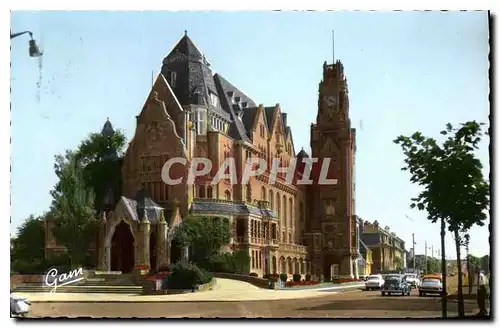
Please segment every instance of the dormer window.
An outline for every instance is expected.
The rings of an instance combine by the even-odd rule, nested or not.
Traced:
[[[170,84],[173,89],[176,85],[176,72],[171,72],[170,77]]]
[[[211,105],[215,107],[218,107],[219,101],[218,102],[218,98],[215,94],[211,93],[210,92],[210,97]]]

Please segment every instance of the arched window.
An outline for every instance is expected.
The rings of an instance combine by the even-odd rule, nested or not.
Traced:
[[[282,202],[283,206],[283,216],[285,219],[288,218],[287,213],[287,206],[286,197],[287,196],[283,195],[283,204]]]
[[[265,187],[262,187],[261,190],[261,200],[265,201],[266,199],[266,192]]]
[[[227,189],[225,192],[225,199],[227,200],[231,200],[231,194]]]
[[[205,198],[205,186],[203,185],[201,186],[199,186],[198,189],[198,197],[201,198]]]
[[[293,221],[294,215],[293,206],[293,202],[292,198],[289,198],[289,217],[292,218]]]
[[[276,196],[276,204],[278,217],[280,217],[281,210],[280,197],[279,193],[277,193]]]
[[[293,242],[292,234],[290,231],[289,236],[289,238],[288,243],[292,244]]]
[[[248,184],[246,186],[246,198],[248,202],[251,202],[252,193],[251,192],[251,186],[252,185]]]
[[[207,198],[212,199],[213,197],[213,191],[212,186],[208,186],[207,189]]]
[[[270,188],[269,193],[269,199],[271,210],[274,210],[274,197],[273,192]]]

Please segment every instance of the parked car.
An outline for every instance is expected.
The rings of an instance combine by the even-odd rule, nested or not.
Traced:
[[[20,316],[24,316],[28,314],[30,308],[31,302],[25,298],[19,297],[11,294],[10,297],[10,309],[11,317]]]
[[[365,288],[366,290],[379,289],[383,286],[384,282],[382,275],[370,275],[365,282]]]
[[[419,288],[419,296],[425,296],[428,294],[435,294],[442,295],[443,291],[442,286],[442,280],[438,277],[433,276],[429,277],[424,277]]]
[[[406,280],[412,287],[413,288],[418,288],[420,285],[420,279],[418,275],[413,273],[409,273],[405,275]]]
[[[390,275],[387,276],[381,289],[381,294],[382,296],[394,294],[399,294],[402,296],[407,295],[411,295],[411,286],[406,280],[405,276],[401,275]]]

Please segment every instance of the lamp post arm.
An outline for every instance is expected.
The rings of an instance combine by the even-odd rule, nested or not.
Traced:
[[[30,34],[30,37],[32,37],[32,32],[28,31],[25,31],[17,33],[12,34],[11,32],[10,37],[10,39],[12,39],[21,35],[28,33]]]

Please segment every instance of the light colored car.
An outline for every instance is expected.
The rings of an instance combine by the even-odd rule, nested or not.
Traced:
[[[442,280],[436,277],[424,277],[419,288],[419,296],[424,296],[428,294],[435,294],[442,295],[443,291],[442,286]]]
[[[405,275],[406,279],[407,282],[414,288],[418,288],[420,285],[420,280],[417,274],[411,273]]]
[[[365,288],[366,290],[379,289],[383,286],[384,282],[382,275],[369,275],[365,282]]]

